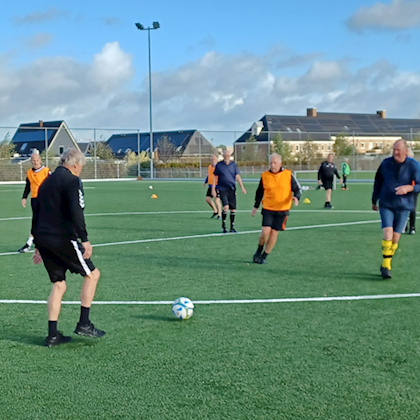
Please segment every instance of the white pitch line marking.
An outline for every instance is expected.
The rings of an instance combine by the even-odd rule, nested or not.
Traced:
[[[216,233],[197,235],[180,236],[176,237],[157,238],[136,240],[128,241],[97,244],[92,245],[93,248],[100,247],[132,244],[156,242],[160,242],[177,240],[190,239],[204,238],[213,237],[233,237],[237,235],[251,234],[260,233],[260,230],[254,230],[248,231],[238,232],[234,234]],[[292,227],[286,229],[286,231],[318,228],[346,226],[367,224],[376,223],[380,222],[380,220],[371,220],[369,221],[360,221],[354,222],[336,223],[328,224],[312,225]],[[20,254],[17,252],[9,252],[5,253],[0,253],[0,256],[15,255]],[[29,251],[29,253],[33,253],[33,251]]]
[[[347,301],[370,300],[396,299],[403,298],[409,298],[420,297],[420,293],[408,293],[406,294],[372,295],[348,296],[317,297],[297,298],[258,299],[226,300],[194,300],[193,303],[198,305],[221,304],[239,304],[284,303],[313,302]],[[92,304],[99,305],[169,305],[173,303],[173,301],[93,301]],[[24,300],[2,299],[0,303],[7,304],[47,304],[47,301],[43,300]],[[63,301],[62,304],[67,305],[80,305],[81,301]]]
[[[209,213],[209,210],[189,211],[183,211],[172,211],[138,212],[100,213],[85,214],[85,217],[114,216],[137,215],[153,215],[176,214],[198,214]],[[336,213],[356,213],[367,214],[374,214],[373,210],[334,210],[332,211],[328,211],[329,216]],[[297,210],[292,209],[291,212],[296,213],[326,213],[327,211],[324,209],[312,210],[313,209]],[[33,217],[27,216],[20,217],[0,218],[0,221],[27,220],[31,220]],[[236,213],[250,213],[250,210],[237,210]]]

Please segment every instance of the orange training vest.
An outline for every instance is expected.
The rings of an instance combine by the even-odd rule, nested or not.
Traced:
[[[262,203],[263,209],[274,211],[288,211],[292,206],[292,171],[285,169],[275,174],[269,171],[264,172],[261,176],[264,192]]]
[[[31,193],[31,198],[36,198],[38,195],[38,191],[40,186],[43,182],[49,175],[50,173],[50,169],[46,167],[41,167],[39,170],[35,171],[33,169],[29,169],[27,172],[27,177],[30,183]]]
[[[211,163],[208,167],[208,178],[207,182],[209,186],[212,186],[214,177],[215,166],[214,168],[212,164]],[[217,175],[216,178],[216,184],[217,186],[218,179]]]

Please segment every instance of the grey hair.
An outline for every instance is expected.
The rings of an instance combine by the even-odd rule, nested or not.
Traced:
[[[409,148],[407,141],[404,139],[402,138],[394,142],[394,145],[400,142],[401,143],[402,143],[404,147],[408,150]]]
[[[282,160],[282,156],[276,153],[274,153],[270,155],[269,160],[270,162],[271,160],[271,158],[276,157],[280,158],[281,162]]]
[[[73,166],[76,164],[83,166],[85,165],[86,161],[84,154],[77,149],[75,148],[70,148],[63,153],[60,158],[59,165],[62,166]]]

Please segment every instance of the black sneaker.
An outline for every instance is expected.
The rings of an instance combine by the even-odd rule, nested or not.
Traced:
[[[221,220],[221,216],[217,216],[217,220]]]
[[[260,263],[258,262],[261,256],[261,254],[259,254],[256,252],[253,256],[253,262],[256,263]]]
[[[228,232],[226,228],[224,227],[222,227],[222,233],[227,233]]]
[[[257,263],[260,264],[265,264],[267,263],[265,258],[261,258],[263,257],[261,255],[258,259]]]
[[[219,215],[216,213],[214,213],[211,217],[212,220],[214,218]]]
[[[61,332],[57,332],[59,333],[55,336],[47,336],[45,340],[45,345],[48,347],[52,347],[58,345],[67,343],[73,340],[71,338],[70,336],[64,336]]]
[[[105,331],[100,330],[94,327],[94,326],[91,322],[88,324],[83,326],[78,323],[74,332],[75,333],[82,336],[92,337],[97,338],[102,337],[106,334]]]
[[[415,233],[415,229],[410,229],[409,234],[414,235]]]
[[[230,231],[230,233],[237,233],[237,231],[233,228],[231,228]]]
[[[380,269],[381,274],[383,279],[390,279],[391,277],[391,270],[389,270],[386,268],[381,266]]]
[[[23,247],[18,250],[19,253],[25,253],[30,251],[30,246],[27,244],[26,243]]]

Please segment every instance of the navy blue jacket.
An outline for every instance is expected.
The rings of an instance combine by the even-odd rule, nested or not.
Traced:
[[[388,208],[394,210],[407,210],[411,211],[415,209],[414,198],[414,193],[420,192],[420,166],[418,162],[411,158],[407,157],[405,161],[401,164],[397,163],[393,157],[391,157],[383,160],[377,171],[375,178],[374,189],[372,197],[372,204],[376,204],[379,199],[379,207]],[[396,195],[395,189],[403,185],[414,185],[414,191],[404,195]]]

